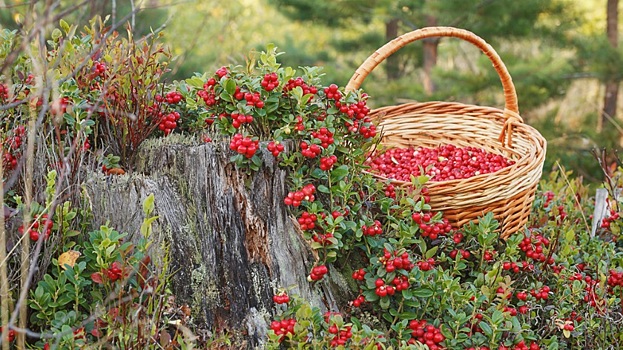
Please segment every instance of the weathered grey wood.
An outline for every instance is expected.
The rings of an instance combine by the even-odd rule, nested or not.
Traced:
[[[155,247],[160,247],[163,241],[170,245],[172,271],[177,271],[172,279],[172,288],[179,304],[187,303],[191,306],[197,326],[215,331],[241,331],[249,335],[243,340],[249,347],[260,346],[274,309],[272,298],[274,287],[290,287],[291,293],[300,295],[321,308],[336,310],[339,302],[346,300],[347,287],[340,275],[332,271],[331,280],[312,285],[305,279],[313,264],[313,256],[307,244],[296,231],[282,201],[286,193],[285,181],[286,173],[276,165],[271,154],[264,154],[265,166],[256,174],[248,175],[236,170],[229,160],[231,153],[226,142],[197,145],[163,144],[161,140],[144,145],[139,155],[136,169],[132,174],[112,177],[94,173],[86,183],[97,225],[108,222],[118,230],[138,234],[143,217],[141,203],[150,193],[154,193],[156,213],[159,217],[154,229]]]

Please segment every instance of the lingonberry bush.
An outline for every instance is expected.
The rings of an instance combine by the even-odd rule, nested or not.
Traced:
[[[527,228],[503,241],[499,237],[499,226],[491,213],[461,228],[453,228],[440,212],[430,206],[426,183],[499,170],[509,162],[479,150],[442,145],[439,149],[395,150],[374,154],[378,141],[376,127],[368,115],[367,95],[361,91],[348,92],[334,84],[323,84],[320,67],[293,68],[280,66],[276,47],[251,55],[246,66],[228,66],[167,85],[162,82],[169,56],[156,35],[136,41],[129,32],[124,38],[96,19],[80,33],[64,21],[53,31],[44,56],[51,66],[44,72],[36,71],[31,56],[23,55],[4,71],[0,88],[4,184],[26,167],[23,160],[31,130],[35,130],[42,138],[46,173],[43,194],[26,202],[19,187],[5,194],[5,202],[29,215],[14,231],[25,247],[45,245],[52,264],[42,266],[41,278],[29,292],[30,328],[38,338],[33,346],[71,348],[108,344],[122,348],[147,347],[157,344],[184,347],[187,339],[176,331],[189,320],[189,309],[175,306],[166,289],[166,260],[156,267],[147,253],[153,217],[153,196],[145,201],[142,239],[134,245],[113,227],[90,228],[90,212],[75,200],[60,201],[58,193],[72,187],[66,185],[67,178],[78,179],[86,157],[108,174],[120,174],[131,168],[135,151],[147,137],[184,133],[200,135],[205,142],[228,142],[232,161],[243,171],[253,172],[263,166],[259,152],[270,154],[288,173],[288,191],[283,199],[317,258],[307,277],[312,287],[336,272],[345,275],[351,289],[350,302],[339,310],[322,311],[287,291],[287,285],[274,291],[275,318],[269,322],[267,348],[436,349],[530,349],[619,348],[623,342],[623,282],[621,226],[618,189],[623,185],[621,170],[608,172],[608,215],[592,230],[590,216],[596,205],[580,179],[572,179],[562,169],[541,182]],[[23,38],[6,30],[1,36],[0,56],[7,57]],[[400,186],[372,175],[369,171],[410,182],[410,186]],[[14,254],[6,259],[12,268],[25,264]],[[13,341],[15,330],[3,328],[7,341]],[[55,81],[49,89],[42,88],[43,77]],[[177,320],[175,330],[167,325],[170,319]]]

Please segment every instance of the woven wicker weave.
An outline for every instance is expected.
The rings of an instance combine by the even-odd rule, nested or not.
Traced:
[[[377,121],[382,132],[382,145],[389,147],[436,147],[447,143],[460,147],[472,146],[481,148],[489,152],[503,155],[515,161],[515,164],[494,173],[478,175],[467,179],[428,183],[432,209],[443,211],[454,227],[458,227],[489,212],[493,212],[501,224],[501,235],[504,239],[523,228],[526,224],[542,169],[546,151],[546,141],[538,131],[524,123],[518,112],[517,96],[511,77],[502,61],[493,48],[482,39],[469,31],[448,27],[428,27],[405,34],[391,41],[376,51],[358,68],[346,87],[347,91],[358,89],[365,78],[382,61],[401,48],[414,41],[431,37],[456,37],[471,43],[479,48],[488,56],[501,79],[505,100],[505,110],[488,107],[449,102],[410,103],[376,109],[371,112],[371,117]],[[409,183],[393,180],[395,184],[405,185]]]

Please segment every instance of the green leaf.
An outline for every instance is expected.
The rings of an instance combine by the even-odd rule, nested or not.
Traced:
[[[65,20],[61,19],[59,22],[61,29],[67,34],[68,34],[70,30],[70,26]]]
[[[330,193],[330,191],[328,187],[324,185],[317,185],[319,186],[317,188],[318,192],[324,193],[328,193],[326,194]]]
[[[155,197],[153,193],[150,194],[150,195],[146,197],[143,203],[143,211],[146,216],[149,216],[153,211],[155,207]]]
[[[486,336],[491,337],[493,333],[493,331],[490,326],[486,322],[482,321],[479,324],[479,326],[483,331]]]
[[[415,297],[427,298],[433,296],[433,291],[427,288],[423,287],[423,288],[414,289],[412,293]]]
[[[199,88],[203,88],[203,79],[197,76],[195,76],[193,77],[185,80],[185,81],[188,85],[194,87]]]
[[[349,169],[347,165],[341,165],[331,171],[331,179],[333,182],[337,182],[341,180],[347,176],[349,172]]]
[[[236,88],[236,82],[231,79],[225,79],[224,83],[223,83],[225,91],[231,96],[232,95],[234,95]]]

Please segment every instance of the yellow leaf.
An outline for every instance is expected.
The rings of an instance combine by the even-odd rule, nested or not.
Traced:
[[[73,268],[75,264],[77,259],[80,257],[81,253],[77,251],[73,250],[69,250],[69,251],[63,253],[59,256],[58,261],[59,266],[60,266],[65,270],[67,269],[66,265],[68,265]]]

